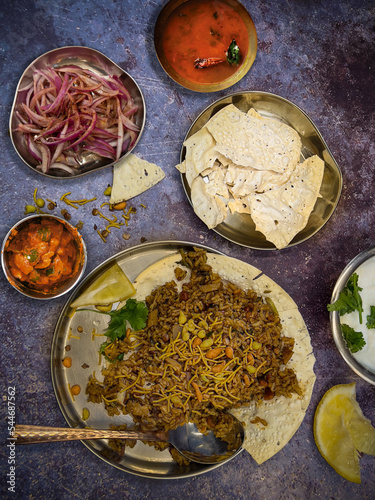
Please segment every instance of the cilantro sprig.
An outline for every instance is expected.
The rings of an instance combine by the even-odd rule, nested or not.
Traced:
[[[333,303],[326,305],[329,312],[338,311],[341,316],[350,313],[354,311],[358,311],[359,315],[359,321],[362,325],[362,316],[363,312],[362,299],[359,292],[361,292],[362,288],[358,286],[358,273],[354,273],[349,279],[347,284],[344,288],[340,293],[338,299]]]
[[[97,310],[94,312],[109,315],[111,319],[104,333],[107,338],[108,336],[108,341],[102,343],[99,350],[100,353],[105,356],[108,361],[112,362],[123,359],[124,354],[122,353],[115,359],[108,358],[105,353],[105,348],[117,340],[121,340],[125,338],[128,325],[134,330],[140,330],[146,327],[148,315],[148,309],[145,304],[134,299],[128,299],[123,307],[117,310],[106,312]],[[94,311],[91,309],[77,309],[81,310]]]
[[[113,311],[103,313],[108,314],[111,318],[107,328],[104,333],[112,342],[117,339],[121,340],[125,337],[127,328],[127,321],[134,330],[140,330],[145,327],[148,315],[148,310],[145,304],[134,299],[128,299],[125,305],[120,309]]]
[[[359,322],[361,325],[363,321],[363,305],[360,293],[363,289],[358,284],[358,279],[359,277],[357,273],[354,273],[349,279],[347,284],[339,295],[338,299],[333,303],[327,305],[327,309],[330,311],[338,311],[340,316],[356,311],[358,312]],[[349,350],[353,353],[360,351],[366,344],[362,332],[356,331],[347,324],[341,323],[341,329],[343,337]],[[366,317],[366,327],[369,329],[375,329],[375,305],[370,305],[370,313]]]
[[[341,324],[341,328],[343,337],[349,350],[353,353],[360,351],[366,344],[365,340],[364,340],[362,332],[357,332],[351,327],[346,324]]]

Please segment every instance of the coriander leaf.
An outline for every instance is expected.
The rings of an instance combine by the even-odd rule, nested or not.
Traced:
[[[357,332],[352,328],[346,324],[342,324],[341,327],[343,337],[349,350],[353,353],[360,351],[366,344],[366,343],[361,332]]]
[[[340,316],[357,310],[359,314],[359,320],[362,325],[362,314],[363,310],[361,297],[359,293],[363,289],[358,286],[358,274],[354,273],[349,279],[347,284],[339,295],[338,299],[333,303],[327,305],[328,311],[339,311]]]
[[[127,321],[134,330],[139,330],[145,328],[148,315],[148,310],[144,303],[133,299],[128,299],[125,305],[121,309],[105,313],[112,316],[106,331],[103,333],[113,341],[117,338],[122,339],[125,337],[127,328]]]
[[[107,312],[95,310],[95,313],[105,314],[110,316],[111,318],[107,328],[104,333],[112,342],[117,339],[122,340],[126,335],[127,321],[134,330],[140,330],[145,328],[148,315],[148,309],[145,304],[134,299],[128,299],[125,305],[120,309]],[[81,308],[76,311],[94,311],[91,309]]]
[[[147,320],[148,314],[148,310],[145,304],[134,299],[128,299],[125,307],[125,311],[124,316],[134,330],[140,330],[145,328]]]
[[[367,328],[372,329],[374,329],[375,327],[375,306],[371,305],[373,306],[370,306],[370,313],[371,314],[367,315],[367,322],[366,324]]]

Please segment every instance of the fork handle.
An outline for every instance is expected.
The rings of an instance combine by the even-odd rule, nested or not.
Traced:
[[[145,432],[129,430],[124,431],[112,430],[97,430],[89,428],[64,428],[44,426],[26,425],[16,424],[12,437],[16,440],[16,444],[27,444],[49,442],[79,440],[106,439],[133,439],[147,441],[159,441],[168,442],[168,433],[164,431],[155,431]]]

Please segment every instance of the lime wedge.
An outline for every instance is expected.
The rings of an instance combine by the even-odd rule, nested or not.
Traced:
[[[125,300],[135,294],[135,288],[117,263],[115,263],[96,279],[71,305],[72,308],[93,305],[103,305]]]
[[[316,410],[314,420],[314,436],[316,444],[321,454],[336,472],[348,480],[357,483],[361,483],[359,456],[359,452],[375,455],[375,429],[364,415],[356,399],[356,383],[335,385],[325,393]]]

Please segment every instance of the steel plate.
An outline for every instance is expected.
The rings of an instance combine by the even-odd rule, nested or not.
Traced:
[[[94,335],[103,331],[108,321],[107,316],[93,312],[83,312],[73,315],[70,305],[86,288],[116,261],[132,282],[139,273],[155,262],[177,252],[180,248],[191,249],[193,246],[203,248],[210,252],[221,253],[213,249],[202,245],[181,241],[162,241],[137,246],[121,252],[104,262],[91,272],[67,301],[55,327],[51,351],[51,371],[54,390],[60,408],[69,426],[76,427],[109,428],[111,424],[118,425],[132,422],[129,416],[109,417],[103,405],[88,403],[85,390],[89,377],[94,370],[99,377],[100,371],[98,349],[104,337]],[[139,476],[163,479],[171,479],[195,476],[209,471],[224,464],[206,465],[192,463],[187,467],[180,466],[172,460],[168,450],[161,452],[138,441],[133,449],[127,448],[125,456],[119,456],[109,448],[107,440],[81,441],[97,456],[111,465],[126,472]],[[69,388],[77,383],[81,388],[80,394],[72,398]],[[67,369],[63,366],[62,359],[67,356],[72,358],[72,367]],[[82,417],[83,408],[89,409],[90,415],[86,421]],[[82,327],[84,331],[78,332],[77,327]]]
[[[224,107],[230,104],[234,105],[242,111],[246,112],[253,107],[260,115],[277,119],[287,124],[297,131],[302,141],[301,161],[312,155],[318,155],[325,163],[324,174],[319,196],[305,228],[297,234],[287,247],[290,247],[305,241],[318,232],[327,222],[332,215],[338,203],[342,189],[342,175],[340,169],[318,129],[304,111],[290,101],[271,93],[252,91],[235,93],[216,101],[205,109],[196,119],[185,136],[185,140],[202,128],[212,116]],[[217,233],[228,240],[246,247],[262,250],[275,250],[276,248],[271,242],[267,241],[264,235],[255,229],[255,225],[250,215],[246,214],[231,214],[220,224],[213,229]],[[181,174],[182,183],[186,194],[191,204],[191,193],[185,174]],[[183,146],[181,151],[180,162],[184,160],[187,149]]]

